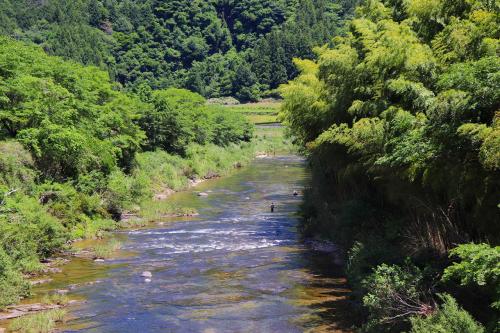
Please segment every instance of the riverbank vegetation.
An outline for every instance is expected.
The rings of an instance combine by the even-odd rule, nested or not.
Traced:
[[[146,86],[155,89],[162,89],[173,86],[186,88],[208,97],[233,96],[241,100],[254,100],[274,89],[298,73],[292,62],[292,57],[312,57],[312,47],[328,42],[329,38],[339,29],[341,20],[350,14],[354,0],[253,0],[231,1],[178,0],[174,1],[140,0],[77,0],[73,1],[57,0],[40,1],[20,0],[1,0],[0,5],[0,34],[11,36],[16,39],[41,45],[48,53],[89,65],[94,65],[106,70],[112,79],[118,82],[128,90],[139,92]]]
[[[0,291],[0,309],[29,294],[29,285],[25,279],[44,270],[40,262],[65,248],[72,239],[99,237],[106,231],[115,229],[123,213],[135,209],[164,189],[178,190],[187,187],[190,181],[218,176],[249,161],[254,151],[250,142],[253,136],[253,125],[247,122],[243,116],[227,113],[219,107],[206,105],[203,97],[190,91],[172,88],[161,90],[144,89],[138,94],[123,91],[119,85],[110,80],[108,73],[95,67],[87,67],[56,57],[46,55],[42,49],[0,36]]]
[[[499,331],[500,239],[499,208],[500,188],[500,105],[499,10],[497,2],[476,0],[404,1],[369,0],[357,7],[355,17],[348,22],[346,34],[335,38],[332,45],[316,48],[316,60],[295,60],[301,75],[281,89],[284,100],[282,116],[299,143],[309,155],[313,170],[313,185],[306,195],[302,228],[305,235],[331,239],[347,249],[347,270],[365,323],[362,330],[369,332],[495,332]]]
[[[14,319],[9,326],[9,332],[34,333],[48,333],[53,332],[56,327],[57,323],[64,322],[65,317],[67,314],[65,310],[61,309],[55,309],[47,311],[29,315],[24,317]]]

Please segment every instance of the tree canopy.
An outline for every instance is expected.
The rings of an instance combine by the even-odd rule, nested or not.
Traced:
[[[74,1],[50,0],[41,2],[2,0],[0,4],[0,32],[20,40],[38,43],[50,54],[107,69],[111,77],[130,90],[136,90],[144,83],[155,89],[171,87],[182,87],[192,89],[206,97],[235,96],[243,100],[256,99],[266,90],[275,88],[297,74],[290,60],[294,57],[310,57],[312,47],[327,42],[339,29],[342,18],[350,13],[350,1],[324,0],[250,0],[238,1],[216,0],[181,0],[169,1],[147,0],[80,0]],[[215,77],[206,74],[214,69]]]

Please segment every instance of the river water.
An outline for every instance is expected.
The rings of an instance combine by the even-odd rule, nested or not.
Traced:
[[[307,185],[309,180],[304,161],[296,156],[256,159],[250,166],[222,179],[207,182],[192,190],[176,194],[169,199],[178,204],[196,208],[201,215],[191,219],[181,219],[149,228],[122,232],[119,236],[124,238],[124,249],[129,255],[102,263],[96,263],[97,267],[81,271],[82,275],[99,272],[100,283],[79,287],[71,292],[71,296],[83,298],[87,301],[71,311],[74,318],[66,325],[65,332],[274,332],[348,332],[345,314],[347,306],[345,280],[329,255],[308,249],[300,242],[296,228],[298,221],[297,212],[302,199],[291,194]],[[151,281],[147,283],[141,275],[145,270],[152,273]],[[196,191],[208,191],[208,197],[197,197]],[[271,213],[269,207],[272,201],[276,203],[276,211]]]

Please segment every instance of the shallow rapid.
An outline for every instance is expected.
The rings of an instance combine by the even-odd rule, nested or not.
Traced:
[[[292,196],[294,190],[300,190],[309,183],[304,161],[297,157],[278,157],[256,160],[248,167],[226,178],[208,182],[188,192],[175,194],[169,200],[184,206],[195,207],[201,215],[191,219],[180,219],[150,228],[123,232],[124,249],[129,255],[99,264],[111,267],[101,277],[101,282],[77,288],[71,293],[87,300],[71,313],[76,319],[70,321],[65,332],[305,332],[346,332],[343,316],[348,291],[345,287],[345,280],[329,255],[307,249],[301,243],[296,229],[298,222],[297,212],[302,198]],[[146,271],[152,272],[149,283],[141,274]],[[208,192],[208,197],[197,197],[196,191]],[[271,202],[276,202],[276,210],[272,214],[269,209]]]

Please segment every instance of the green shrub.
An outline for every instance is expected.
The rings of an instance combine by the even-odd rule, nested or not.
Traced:
[[[229,112],[223,108],[213,107],[213,106],[209,108],[210,119],[213,124],[213,137],[211,141],[213,143],[220,146],[226,146],[232,143],[237,143],[240,141],[250,141],[252,138],[254,129],[252,124],[241,114],[236,112]]]
[[[47,258],[61,248],[67,240],[69,235],[58,220],[47,212],[47,210],[34,198],[23,195],[16,195],[6,200],[5,205],[0,207],[0,244],[4,249],[19,266],[24,266],[27,262],[38,261],[38,258]]]
[[[411,324],[412,326],[411,333],[482,333],[485,331],[483,327],[473,319],[471,315],[459,307],[455,299],[449,295],[445,294],[440,296],[443,302],[443,304],[433,313],[425,317],[420,316],[411,318]]]
[[[450,257],[455,257],[461,259],[444,270],[443,281],[448,281],[457,278],[462,286],[473,285],[487,287],[494,301],[492,306],[500,311],[500,246],[492,247],[486,244],[464,244],[457,247],[450,252]]]
[[[147,152],[141,153],[136,156],[136,174],[143,174],[148,178],[154,191],[160,191],[165,187],[175,190],[179,190],[187,186],[187,177],[190,176],[186,160],[177,155],[173,155],[161,150],[158,150],[153,152]]]
[[[366,328],[369,331],[380,332],[387,328],[392,329],[405,327],[411,315],[430,313],[433,307],[432,301],[428,295],[428,291],[424,287],[423,274],[420,269],[408,262],[403,266],[382,264],[376,267],[371,275],[364,280],[363,285],[367,293],[363,298],[363,304],[369,311],[369,322]]]
[[[66,228],[70,229],[75,226],[86,221],[86,217],[97,217],[106,216],[107,213],[102,205],[100,196],[96,194],[89,195],[79,192],[70,182],[64,183],[45,183],[37,187],[37,195],[40,201],[52,215],[60,220]]]
[[[16,270],[13,262],[9,255],[0,247],[0,310],[6,306],[19,301],[20,297],[27,296],[29,293],[29,283],[23,279],[21,274]]]
[[[108,219],[91,219],[86,217],[82,222],[74,226],[71,232],[71,239],[92,239],[99,238],[103,237],[106,232],[114,230],[117,228],[116,222],[112,220]]]
[[[373,268],[384,262],[390,262],[395,259],[394,256],[394,247],[387,243],[380,237],[373,236],[373,238],[368,238],[365,243],[359,242],[355,242],[349,251],[348,254],[347,270],[346,270],[350,283],[353,287],[354,291],[358,293],[359,289],[364,290],[361,286],[364,279],[373,272]]]
[[[34,168],[34,163],[30,153],[23,148],[21,144],[15,141],[0,141],[0,186],[5,185],[5,190],[0,189],[0,201],[2,201],[5,193],[14,190],[28,190],[33,188],[36,177],[36,172]]]
[[[142,172],[138,169],[131,175],[126,175],[122,170],[115,170],[109,175],[107,190],[105,194],[107,205],[107,210],[112,213],[115,218],[119,218],[120,215],[123,209],[129,209],[144,199],[152,196],[151,185],[151,180]]]

